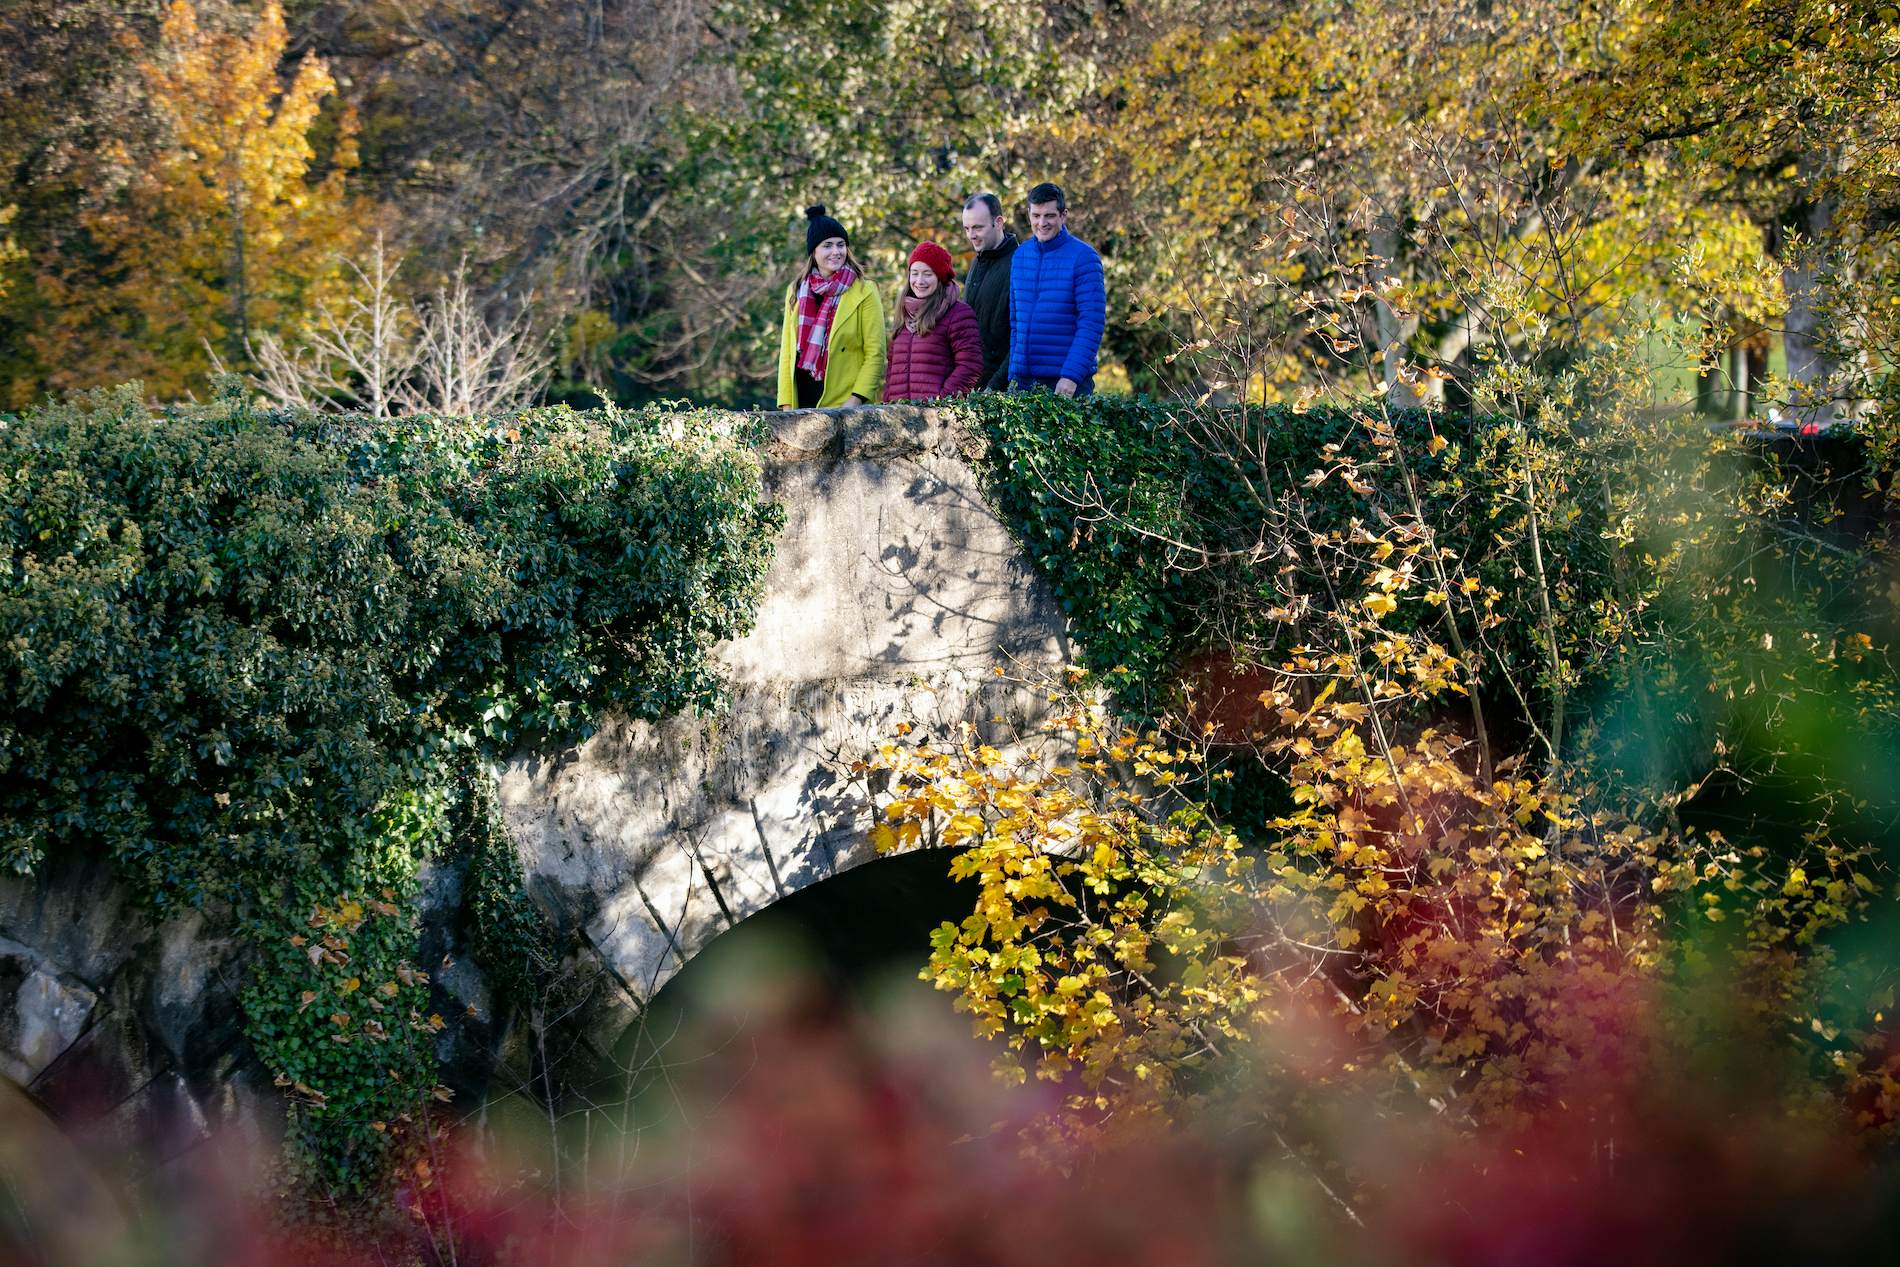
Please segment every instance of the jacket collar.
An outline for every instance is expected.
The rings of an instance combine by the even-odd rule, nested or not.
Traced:
[[[1004,239],[996,247],[977,252],[977,258],[986,261],[992,261],[1006,257],[1014,252],[1020,244],[1020,239],[1010,230],[1006,230]]]
[[[1057,250],[1066,244],[1072,238],[1070,232],[1064,227],[1056,236],[1045,244],[1041,239],[1032,236],[1026,241],[1030,244],[1045,252]]]

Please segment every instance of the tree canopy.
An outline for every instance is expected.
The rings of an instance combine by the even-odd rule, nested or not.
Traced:
[[[561,4],[265,5],[185,0],[162,7],[72,4],[7,44],[8,111],[26,122],[0,152],[0,207],[17,206],[6,306],[12,401],[137,370],[159,392],[202,391],[209,353],[241,370],[259,333],[292,337],[322,304],[347,302],[378,222],[410,265],[402,285],[425,296],[465,264],[483,303],[508,315],[528,311],[559,346],[550,395],[626,401],[661,391],[740,401],[764,394],[772,297],[795,258],[799,209],[820,200],[846,219],[875,272],[894,272],[917,238],[959,239],[961,199],[991,188],[1013,208],[1033,181],[1052,177],[1069,189],[1077,230],[1101,246],[1111,277],[1110,381],[1179,387],[1197,375],[1172,353],[1196,337],[1194,314],[1256,275],[1334,295],[1351,285],[1321,260],[1260,250],[1290,203],[1334,222],[1350,256],[1377,256],[1417,302],[1387,333],[1458,381],[1489,337],[1428,237],[1511,256],[1553,317],[1612,330],[1631,317],[1701,337],[1684,356],[1710,375],[1730,347],[1788,344],[1772,361],[1785,384],[1749,383],[1746,408],[1869,400],[1879,393],[1883,319],[1855,291],[1891,275],[1897,57],[1891,7],[1869,3],[1618,4],[1562,0],[1393,6],[1171,0],[1019,10],[985,3],[950,11],[889,0],[785,9],[744,0],[628,0],[583,11]],[[1258,367],[1253,392],[1290,399],[1315,377],[1309,348],[1290,340]],[[1578,237],[1575,276],[1544,276],[1550,234]],[[1249,320],[1295,315],[1280,287],[1252,287]]]

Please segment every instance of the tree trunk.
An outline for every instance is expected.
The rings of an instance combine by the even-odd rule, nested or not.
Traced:
[[[1837,393],[1840,364],[1824,345],[1820,272],[1826,250],[1834,243],[1835,199],[1815,186],[1820,173],[1818,160],[1803,156],[1798,166],[1806,193],[1781,223],[1771,226],[1771,249],[1781,261],[1786,308],[1783,338],[1787,376],[1795,389],[1790,409],[1802,422],[1838,418]]]
[[[1371,279],[1380,289],[1380,297],[1375,301],[1376,319],[1382,378],[1393,406],[1404,407],[1422,403],[1427,397],[1425,385],[1436,381],[1418,376],[1415,365],[1412,383],[1401,382],[1401,372],[1411,363],[1411,341],[1420,325],[1416,313],[1401,315],[1384,298],[1383,284],[1397,273],[1395,265],[1403,245],[1397,218],[1383,211],[1371,234],[1372,251],[1385,262],[1374,265],[1370,272]]]

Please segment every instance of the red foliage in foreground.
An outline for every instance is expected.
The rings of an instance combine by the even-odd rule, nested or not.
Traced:
[[[1614,1096],[1590,1093],[1591,1118],[1559,1108],[1524,1128],[1474,1137],[1447,1129],[1438,1117],[1378,1118],[1360,1106],[1334,1105],[1301,1118],[1312,1157],[1291,1159],[1274,1131],[1231,1121],[1154,1131],[1105,1132],[1115,1143],[1089,1155],[1027,1157],[1021,1128],[1054,1103],[1048,1087],[1003,1091],[982,1066],[985,1051],[931,1030],[921,1019],[866,1021],[807,998],[737,1023],[657,1081],[671,1088],[645,1131],[594,1133],[588,1173],[566,1173],[558,1186],[505,1142],[462,1135],[413,1175],[399,1196],[404,1232],[376,1241],[287,1230],[256,1182],[266,1168],[242,1152],[207,1148],[168,1168],[143,1201],[151,1213],[105,1240],[68,1228],[34,1242],[30,1225],[11,1228],[17,1246],[0,1263],[214,1264],[218,1267],[360,1267],[405,1262],[486,1267],[625,1267],[629,1264],[905,1264],[920,1267],[1192,1267],[1265,1262],[1493,1267],[1758,1261],[1862,1263],[1891,1204],[1876,1159],[1841,1135],[1793,1115],[1740,1072],[1693,1081],[1648,1073]],[[1321,1154],[1359,1177],[1348,1189]]]

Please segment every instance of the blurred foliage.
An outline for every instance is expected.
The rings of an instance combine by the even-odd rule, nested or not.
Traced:
[[[1442,1216],[1402,1195],[1421,1180],[1388,1155],[1418,1131],[1468,1141],[1506,1171],[1589,1185],[1610,1172],[1646,1171],[1705,1107],[1655,1097],[1691,1069],[1723,1069],[1762,1133],[1732,1142],[1742,1150],[1774,1149],[1771,1138],[1890,1134],[1900,1102],[1890,965],[1875,989],[1853,994],[1832,946],[1896,900],[1869,849],[1817,838],[1792,852],[1621,816],[1512,760],[1493,782],[1478,780],[1468,738],[1429,726],[1392,733],[1402,706],[1455,689],[1455,665],[1430,643],[1414,643],[1370,674],[1353,664],[1292,665],[1268,698],[1281,717],[1273,747],[1295,781],[1295,811],[1236,833],[1202,808],[1208,751],[1121,725],[1095,701],[1052,690],[1066,707],[1007,753],[962,734],[887,743],[865,767],[886,782],[873,839],[883,852],[927,844],[955,850],[950,872],[976,885],[971,915],[936,931],[925,975],[1005,1049],[994,1068],[1008,1085],[1034,1077],[1061,1098],[1021,1128],[1026,1145],[1051,1163],[1143,1146],[1147,1138],[1216,1123],[1222,1138],[1251,1136],[1365,1227],[1360,1211],[1407,1204],[1433,1222]],[[1384,1226],[1382,1252],[1409,1262],[1404,1221]],[[1529,1212],[1490,1227],[1492,1237],[1542,1234]],[[1702,1216],[1685,1207],[1661,1225],[1699,1229]],[[1853,995],[1849,1023],[1815,1010]],[[1613,1139],[1619,1166],[1600,1164]]]

